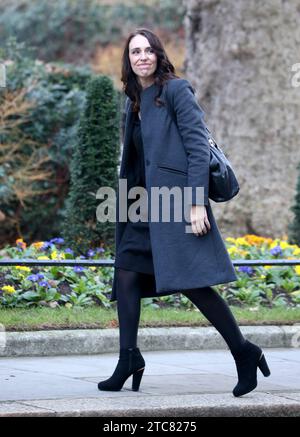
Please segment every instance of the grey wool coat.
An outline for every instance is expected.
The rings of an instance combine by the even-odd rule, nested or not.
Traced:
[[[186,232],[185,227],[190,224],[190,219],[162,221],[160,214],[158,222],[149,220],[149,228],[155,276],[142,274],[142,297],[161,296],[195,288],[210,286],[237,280],[236,273],[214,218],[208,195],[209,185],[209,167],[210,147],[205,130],[204,113],[196,99],[193,88],[188,80],[179,78],[170,79],[167,86],[168,100],[176,117],[176,123],[165,106],[157,106],[153,99],[158,93],[158,87],[155,83],[141,91],[140,100],[141,127],[144,151],[146,186],[150,206],[151,194],[151,187],[192,187],[192,193],[188,204],[205,204],[211,228],[204,236],[198,236],[191,232]],[[127,178],[127,191],[136,184],[135,161],[131,157],[133,145],[131,140],[133,123],[132,101],[127,97],[125,105],[126,113],[123,140],[123,150],[119,178]],[[126,224],[118,220],[119,208],[119,189],[117,195],[116,213],[115,246],[117,252]],[[196,187],[204,187],[204,197],[200,203],[196,196]],[[116,300],[116,275],[114,275],[111,300]],[[166,89],[165,84],[160,99],[164,100]]]

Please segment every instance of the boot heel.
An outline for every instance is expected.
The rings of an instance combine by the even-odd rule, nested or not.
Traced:
[[[271,373],[266,360],[263,354],[262,355],[258,363],[258,366],[261,371],[265,377],[268,377]]]
[[[138,391],[144,371],[145,368],[141,368],[143,369],[140,369],[133,374],[132,381],[132,391]]]

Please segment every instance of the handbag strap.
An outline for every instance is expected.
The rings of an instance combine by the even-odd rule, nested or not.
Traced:
[[[176,114],[174,110],[174,109],[170,103],[170,99],[168,93],[169,93],[168,88],[168,83],[170,82],[167,82],[165,86],[165,90],[164,94],[166,106],[168,112],[172,120],[176,125],[178,128]],[[205,123],[205,126],[207,133],[208,140],[211,146],[214,146],[218,148],[218,146],[210,131],[206,125]]]

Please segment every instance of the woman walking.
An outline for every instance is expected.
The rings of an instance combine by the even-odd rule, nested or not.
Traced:
[[[210,148],[203,119],[204,114],[195,97],[193,88],[187,80],[178,77],[158,37],[150,30],[142,28],[130,34],[125,45],[122,61],[122,80],[127,97],[125,108],[125,125],[123,129],[123,151],[119,178],[127,181],[127,195],[130,188],[138,186],[144,188],[151,202],[152,187],[181,187],[190,187],[188,223],[192,226],[188,233],[185,220],[177,221],[150,220],[148,215],[145,221],[119,221],[119,205],[125,204],[118,191],[117,200],[116,247],[115,268],[111,301],[117,301],[120,339],[120,352],[117,367],[109,379],[98,383],[99,390],[120,391],[127,378],[132,375],[132,389],[138,391],[146,363],[137,345],[137,338],[140,315],[141,298],[162,296],[181,292],[196,306],[224,338],[236,363],[238,382],[233,391],[234,396],[241,396],[253,390],[257,384],[257,367],[268,377],[270,372],[261,348],[244,338],[228,305],[211,286],[237,280],[236,274],[214,218],[208,197]],[[198,196],[197,187],[203,187],[202,196]],[[169,104],[176,119],[169,113]],[[176,208],[175,200],[172,204]]]

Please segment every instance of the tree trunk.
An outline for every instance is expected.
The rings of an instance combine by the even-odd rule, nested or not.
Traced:
[[[300,42],[300,7],[299,0],[267,0],[263,1],[253,0],[184,0],[186,8],[185,22],[187,51],[185,65],[185,76],[195,87],[199,103],[206,113],[206,122],[220,145],[232,163],[240,184],[240,192],[237,197],[225,204],[211,203],[220,228],[227,235],[238,236],[245,233],[253,233],[270,237],[281,237],[287,234],[288,224],[294,217],[290,209],[296,192],[297,164],[300,160],[300,87],[295,79],[296,72],[292,70],[293,65],[300,62],[299,52]]]

